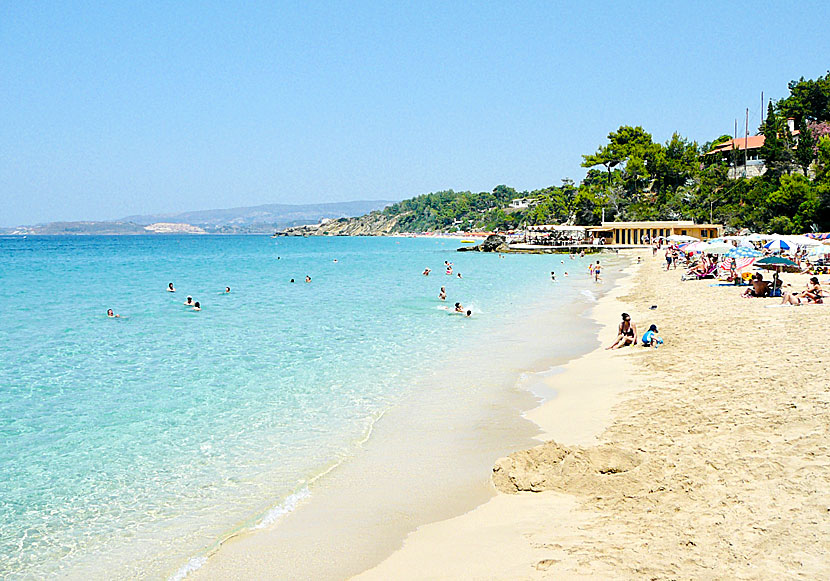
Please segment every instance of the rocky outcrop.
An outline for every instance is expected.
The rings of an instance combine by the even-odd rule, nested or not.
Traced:
[[[491,234],[481,244],[470,247],[462,247],[457,250],[459,251],[468,251],[491,252],[507,252],[510,250],[504,237],[496,234]]]
[[[318,224],[306,225],[291,227],[277,233],[278,235],[291,236],[381,236],[393,233],[402,214],[391,216],[385,215],[381,212],[374,212],[360,217],[325,220]]]

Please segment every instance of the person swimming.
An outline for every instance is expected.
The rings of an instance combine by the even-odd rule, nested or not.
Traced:
[[[188,306],[193,306],[193,301],[192,297],[188,295],[185,302],[184,301],[183,305]]]
[[[472,311],[471,310],[467,310],[465,316],[467,317],[471,317],[472,313]]]
[[[459,273],[461,272],[457,273],[457,278],[461,279],[462,277],[461,273]]]
[[[231,291],[230,287],[226,287],[224,292],[226,293],[224,294],[227,294],[231,292]]]
[[[169,292],[176,292],[176,290],[172,282],[171,281],[168,285],[167,290]]]
[[[200,311],[201,309],[200,303],[201,302],[197,301],[193,304],[193,310],[196,311]]]
[[[296,282],[295,281],[295,279],[291,278],[289,282],[292,283]]]
[[[551,280],[555,282],[556,280],[555,272],[553,271],[550,272],[551,278]]]
[[[465,309],[464,309],[463,305],[459,302],[456,302],[454,306],[455,312],[463,313]]]
[[[431,269],[426,267],[422,273],[423,276],[429,276]]]
[[[442,286],[440,289],[439,295],[439,299],[443,301],[446,300],[446,292],[445,287]]]
[[[120,315],[118,314],[114,314],[113,309],[108,309],[107,312],[107,316],[110,318],[120,318]]]
[[[311,277],[307,275],[306,274],[305,281],[307,283],[311,283],[312,281]]]

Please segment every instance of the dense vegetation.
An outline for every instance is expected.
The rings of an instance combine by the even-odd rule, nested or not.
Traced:
[[[789,96],[770,105],[760,131],[766,138],[760,154],[768,170],[760,177],[729,179],[730,164],[744,154],[735,151],[725,160],[716,155],[706,155],[715,145],[732,139],[727,134],[701,145],[676,133],[666,143],[657,143],[642,127],[623,126],[608,134],[608,142],[592,154],[583,155],[582,165],[589,170],[580,184],[564,179],[561,185],[527,192],[500,185],[491,192],[435,192],[402,201],[383,210],[385,216],[399,215],[398,231],[511,230],[525,225],[567,222],[582,225],[599,224],[604,214],[606,220],[692,219],[698,222],[718,221],[735,230],[743,228],[784,233],[830,230],[830,72],[815,80],[802,79],[789,83]],[[507,207],[514,198],[529,198],[532,207],[521,209]],[[788,129],[787,117],[795,118],[797,137]]]

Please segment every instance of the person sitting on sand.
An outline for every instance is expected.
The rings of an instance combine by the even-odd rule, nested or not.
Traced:
[[[201,309],[200,303],[201,302],[197,301],[193,304],[193,310],[196,311],[200,311]]]
[[[631,322],[631,319],[628,313],[621,313],[622,321],[618,328],[618,337],[614,344],[606,348],[607,350],[618,349],[625,346],[637,344],[637,334],[636,325]]]
[[[658,330],[656,325],[652,324],[642,338],[642,343],[643,347],[650,347],[657,348],[663,341],[658,334]]]
[[[188,295],[186,298],[186,300],[183,304],[183,305],[188,306],[193,306],[193,301],[192,297]]]
[[[456,302],[454,306],[455,312],[462,313],[463,313],[465,309],[464,308],[462,304],[458,302]]]
[[[782,304],[798,305],[807,303],[810,304],[822,304],[824,294],[817,277],[811,277],[808,282],[805,291],[801,292],[785,292],[782,299]]]
[[[168,285],[167,291],[170,292],[176,292],[176,290],[174,287],[172,282],[171,281]]]
[[[442,286],[440,289],[439,295],[439,299],[443,301],[446,300],[446,292],[445,287]]]
[[[118,314],[114,314],[113,309],[108,309],[107,312],[107,316],[110,318],[120,318],[120,315]]]
[[[759,272],[753,275],[751,286],[744,291],[741,296],[745,298],[758,297],[763,297],[768,296],[770,291],[769,286],[769,281],[763,280],[763,275]]]

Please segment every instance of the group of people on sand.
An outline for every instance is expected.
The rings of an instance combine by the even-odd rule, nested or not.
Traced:
[[[633,323],[629,314],[624,312],[621,316],[622,320],[618,327],[618,334],[614,343],[605,350],[619,349],[631,345],[637,345],[638,341],[636,324]],[[649,347],[656,348],[663,343],[663,339],[659,336],[657,326],[652,323],[640,340],[643,347]]]
[[[803,291],[782,290],[786,286],[780,278],[776,277],[771,281],[764,280],[762,273],[758,272],[752,277],[750,286],[740,295],[745,298],[757,298],[781,296],[783,305],[822,304],[827,295],[816,276],[809,278]]]

